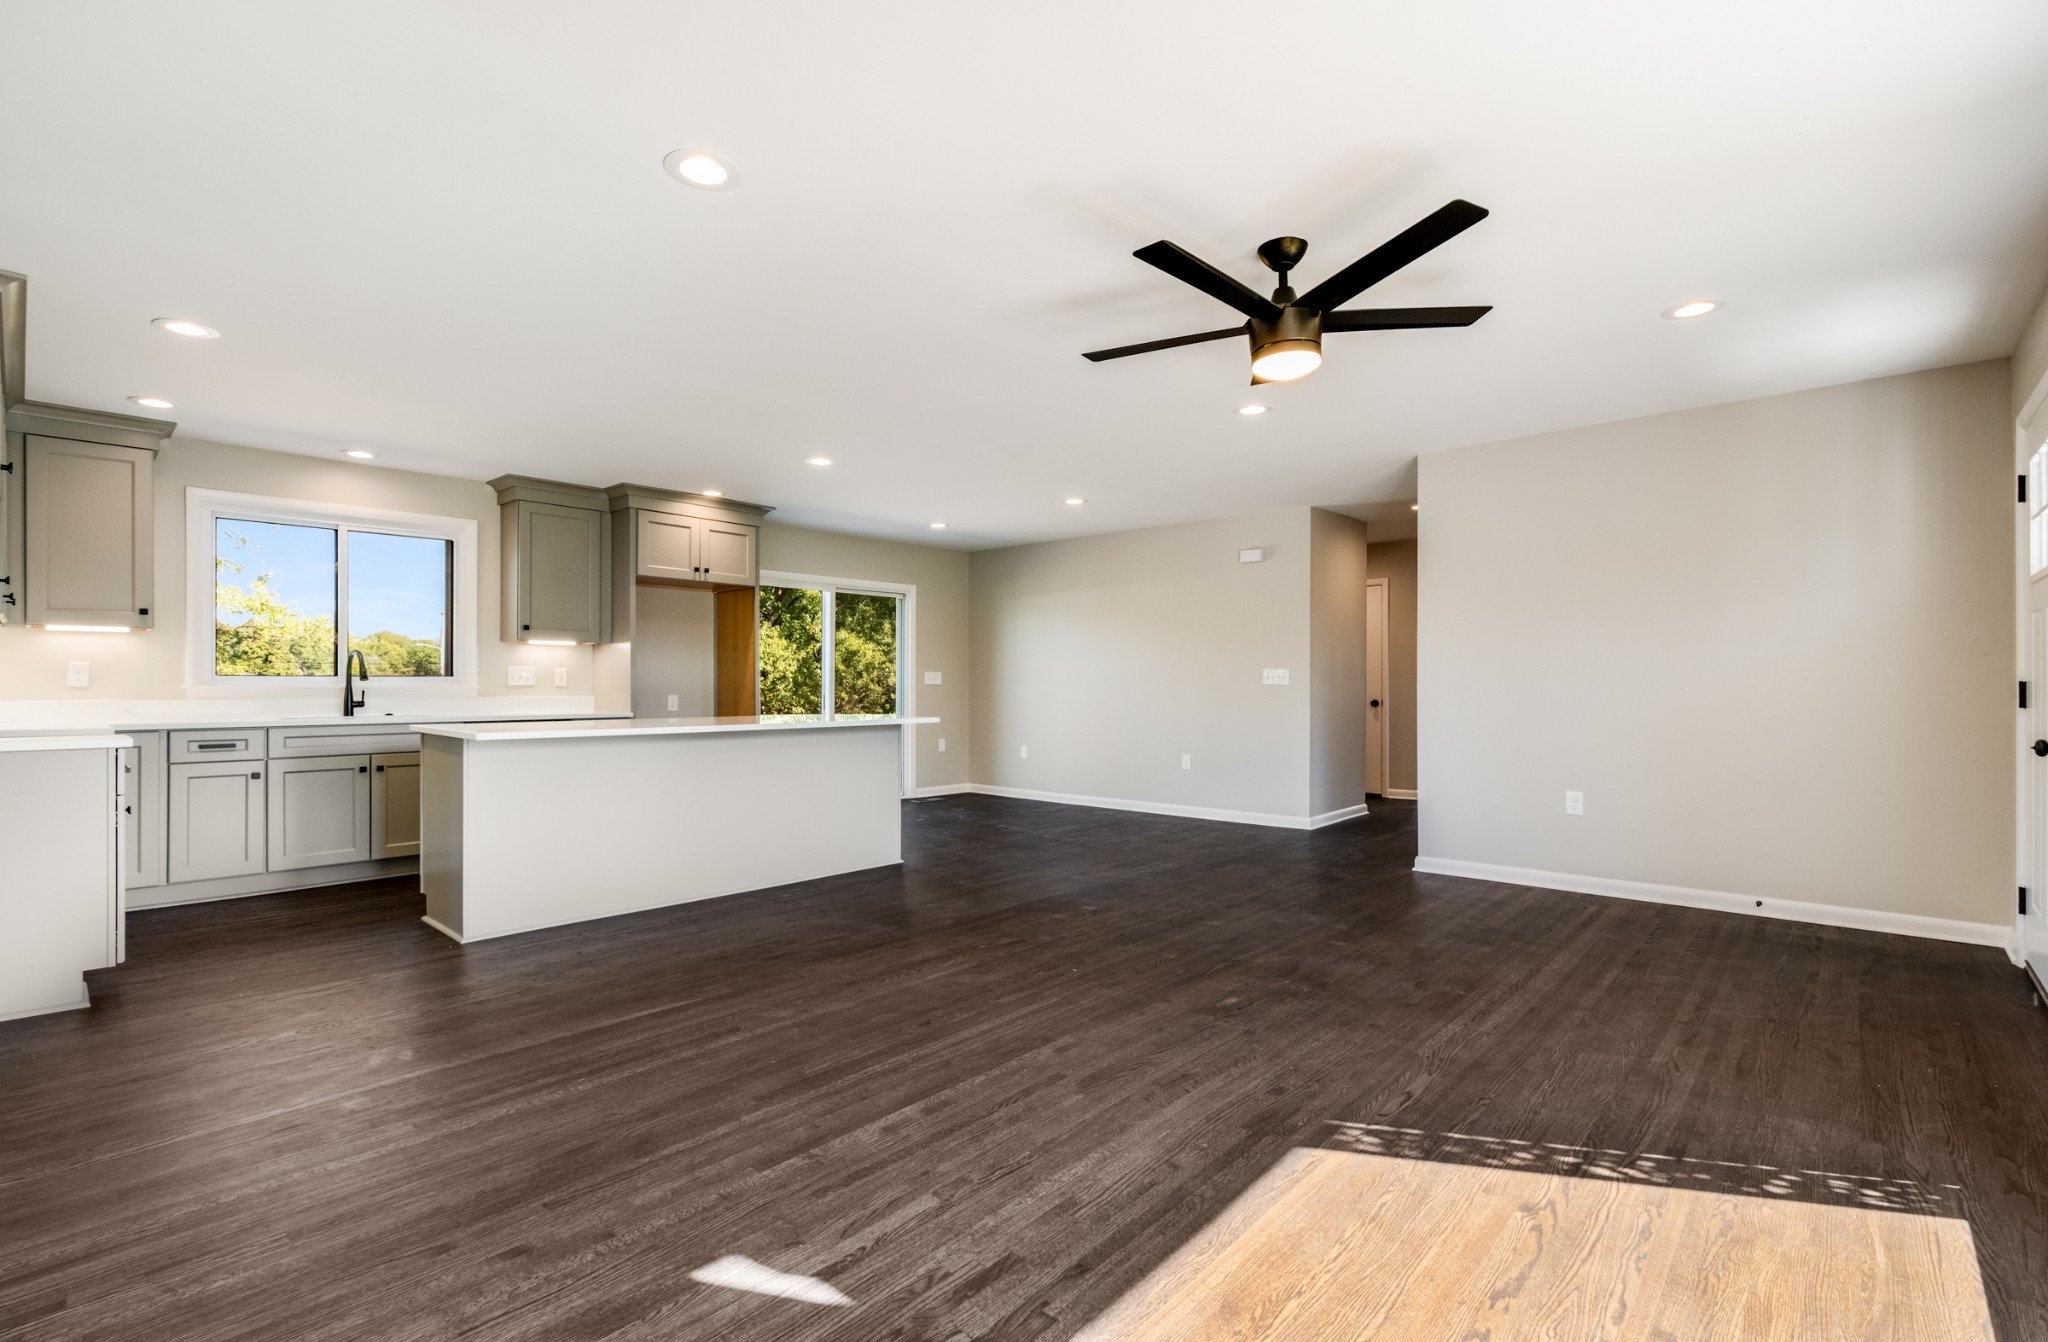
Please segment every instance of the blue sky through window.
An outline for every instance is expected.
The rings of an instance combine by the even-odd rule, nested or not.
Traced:
[[[447,636],[450,544],[441,539],[351,530],[349,632],[356,638],[387,631],[439,643]],[[306,616],[334,618],[336,610],[337,531],[324,527],[222,518],[216,520],[216,556],[241,566],[241,573],[221,572],[220,582],[247,590],[259,576],[268,576],[273,590],[287,606]],[[233,626],[249,618],[248,614],[217,609],[216,620]]]

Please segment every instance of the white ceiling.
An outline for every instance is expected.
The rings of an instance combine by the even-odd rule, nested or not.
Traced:
[[[386,464],[481,478],[501,472],[703,488],[777,505],[790,520],[974,547],[1306,503],[1362,503],[1411,497],[1418,451],[2005,354],[2048,274],[2048,5],[2038,0],[1756,0],[1680,6],[1629,0],[1305,0],[1278,8],[1179,0],[791,4],[360,0],[344,5],[0,0],[9,58],[0,104],[0,266],[30,275],[29,395],[118,411],[135,392],[169,396],[183,435],[319,454],[366,445]],[[1471,330],[1332,335],[1325,369],[1299,385],[1260,389],[1274,412],[1246,421],[1246,352],[1233,340],[1094,366],[1080,351],[1233,324],[1235,314],[1130,258],[1132,248],[1166,236],[1257,284],[1256,244],[1281,232],[1308,238],[1307,285],[1456,195],[1494,216],[1354,304],[1494,303]],[[693,192],[663,175],[662,155],[682,145],[715,148],[744,173],[736,190]],[[1726,299],[1726,311],[1692,324],[1660,321],[1660,310],[1697,295]],[[218,326],[219,342],[179,341],[147,325],[168,314]]]

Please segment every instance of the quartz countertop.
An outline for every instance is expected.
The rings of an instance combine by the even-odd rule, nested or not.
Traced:
[[[10,718],[5,702],[0,702],[0,737],[34,737],[113,731],[336,726],[414,726],[425,723],[557,720],[626,720],[632,715],[543,707],[479,708],[473,700],[443,709],[400,709],[385,711],[369,708],[349,717],[340,713],[284,713],[245,703],[173,703],[172,707],[146,705],[125,711],[97,713],[89,703],[65,707],[68,711],[58,715]]]
[[[421,734],[475,742],[563,739],[593,739],[638,736],[847,729],[935,724],[941,721],[938,717],[828,718],[813,716],[730,716],[718,717],[638,718],[624,721],[593,719],[552,722],[471,722],[419,726]]]
[[[116,749],[130,747],[133,743],[129,737],[115,734],[74,734],[64,735],[45,735],[14,737],[0,737],[0,753],[96,749]]]

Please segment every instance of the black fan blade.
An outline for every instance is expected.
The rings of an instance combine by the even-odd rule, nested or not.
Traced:
[[[1325,314],[1322,323],[1323,332],[1411,329],[1470,326],[1492,310],[1490,306],[1397,308],[1366,310],[1340,310]]]
[[[1454,200],[1421,221],[1323,281],[1296,300],[1297,306],[1312,307],[1327,313],[1486,218],[1488,210],[1463,200]]]
[[[1240,326],[1085,353],[1083,357],[1092,361],[1102,361],[1246,334],[1246,326]]]
[[[1162,240],[1134,251],[1134,256],[1251,317],[1267,321],[1275,321],[1280,311],[1272,302],[1169,241]]]

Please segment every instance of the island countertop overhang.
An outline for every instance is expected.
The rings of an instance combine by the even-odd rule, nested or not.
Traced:
[[[596,739],[652,736],[837,730],[938,724],[939,717],[852,718],[734,716],[583,721],[423,724],[415,728],[420,734],[474,743],[568,739]]]

